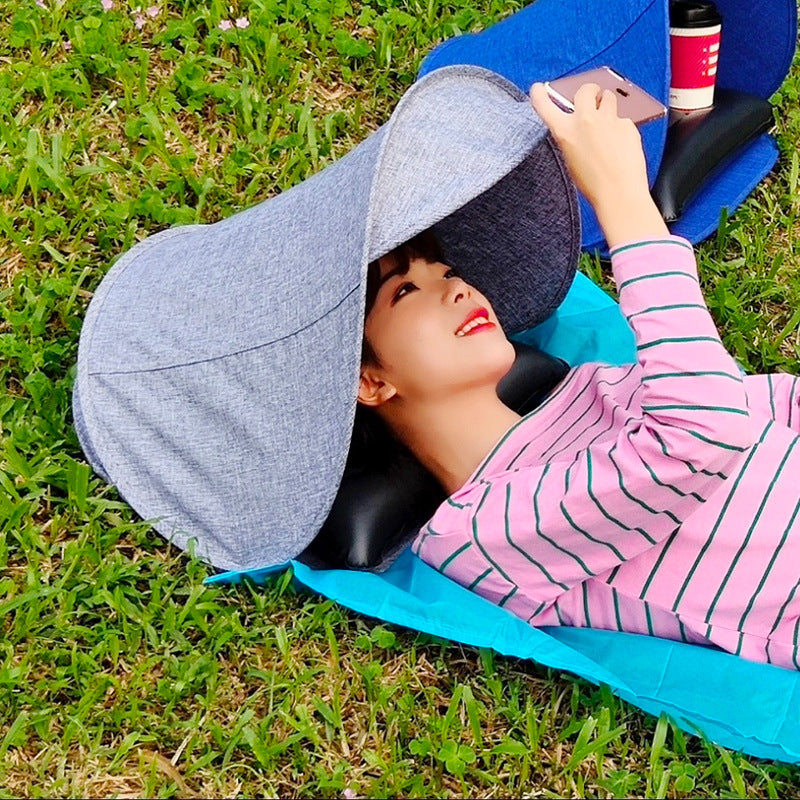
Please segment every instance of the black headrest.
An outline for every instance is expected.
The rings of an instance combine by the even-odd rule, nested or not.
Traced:
[[[360,408],[344,475],[330,514],[317,536],[298,559],[315,567],[380,571],[385,570],[446,497],[441,486],[404,446],[395,439],[374,412]],[[498,396],[509,407],[523,415],[537,407],[569,370],[568,364],[531,346],[513,343],[517,354],[513,367],[498,385]]]
[[[710,178],[714,176],[752,140],[769,129],[774,123],[772,108],[769,102],[760,97],[733,90],[717,87],[712,108],[684,114],[674,113],[667,135],[665,149],[658,174],[651,195],[666,221],[673,221],[680,218],[692,199]]]

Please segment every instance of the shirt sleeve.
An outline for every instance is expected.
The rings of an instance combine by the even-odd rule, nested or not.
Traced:
[[[642,415],[630,417],[613,438],[594,443],[571,458],[512,469],[467,484],[444,503],[415,541],[415,552],[441,571],[498,602],[514,587],[524,587],[527,594],[547,603],[579,582],[608,571],[664,540],[725,480],[727,470],[754,443],[741,372],[723,346],[700,291],[693,248],[687,240],[672,236],[656,241],[641,241],[620,246],[611,251],[612,268],[618,286],[620,307],[634,331],[641,382]]]

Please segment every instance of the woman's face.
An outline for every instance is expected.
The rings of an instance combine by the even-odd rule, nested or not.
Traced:
[[[375,368],[382,379],[394,389],[394,394],[407,400],[438,399],[459,390],[490,384],[493,389],[512,366],[516,354],[500,326],[488,300],[473,287],[466,283],[447,265],[411,257],[407,273],[403,274],[386,259],[380,261],[381,283],[373,306],[366,320],[365,333],[381,364]]]

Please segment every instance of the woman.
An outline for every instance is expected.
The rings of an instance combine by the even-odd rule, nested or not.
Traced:
[[[636,335],[637,363],[624,367],[588,363],[572,370],[541,407],[522,419],[499,401],[495,389],[515,357],[487,298],[465,283],[424,244],[413,242],[380,259],[371,268],[359,402],[375,411],[439,481],[450,495],[414,541],[414,551],[441,572],[535,625],[591,626],[712,644],[751,659],[796,669],[800,605],[797,554],[800,455],[796,379],[789,375],[743,376],[722,344],[701,295],[693,250],[687,241],[670,235],[649,194],[643,152],[634,124],[618,117],[615,96],[589,83],[577,92],[573,115],[559,110],[539,84],[533,85],[530,99],[562,150],[573,179],[594,208],[608,243],[621,306]]]

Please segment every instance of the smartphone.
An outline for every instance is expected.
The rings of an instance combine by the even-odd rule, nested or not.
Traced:
[[[596,83],[603,89],[613,90],[617,94],[619,116],[629,118],[637,125],[666,116],[668,112],[667,107],[654,97],[610,67],[604,66],[544,83],[547,91],[556,104],[566,111],[570,112],[574,111],[574,97],[578,88],[585,83]]]

